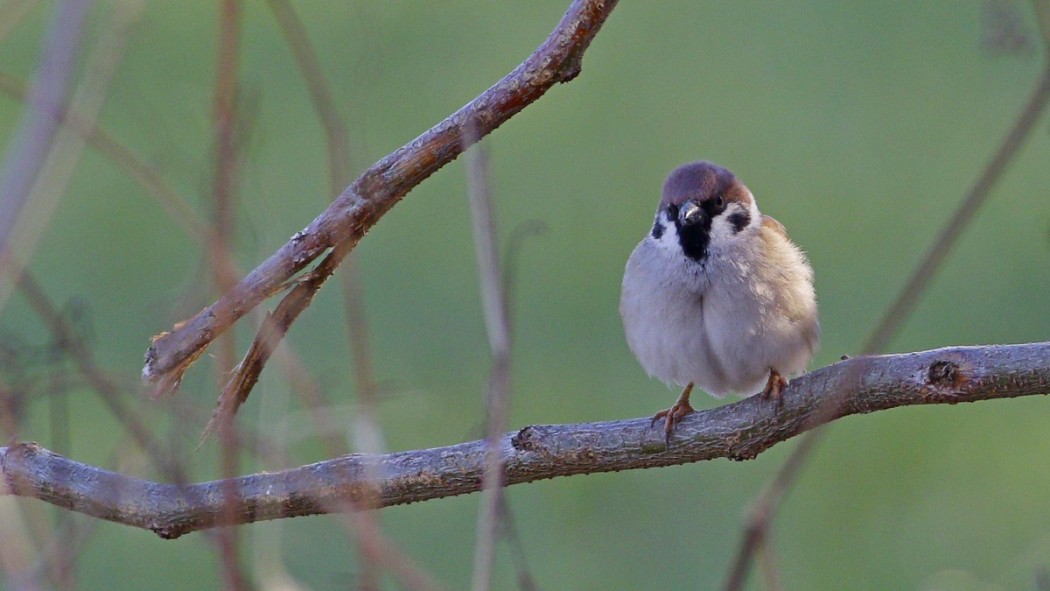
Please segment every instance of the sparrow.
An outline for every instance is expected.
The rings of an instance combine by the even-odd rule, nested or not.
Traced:
[[[709,161],[696,161],[675,168],[666,179],[652,229],[630,254],[623,277],[620,306],[626,341],[646,373],[667,383],[685,388],[673,406],[654,415],[652,424],[663,418],[667,443],[676,424],[694,410],[688,401],[694,385],[719,399],[730,393],[749,395],[760,393],[779,402],[788,377],[803,372],[818,347],[820,332],[812,269],[803,252],[791,241],[782,224],[760,212],[752,192],[730,171]]]

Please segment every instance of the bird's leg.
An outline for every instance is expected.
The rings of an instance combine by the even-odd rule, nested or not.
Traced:
[[[669,446],[671,433],[681,418],[690,413],[695,412],[689,403],[690,394],[693,387],[693,383],[689,383],[685,388],[675,403],[668,409],[659,412],[653,417],[651,425],[655,425],[657,421],[663,418],[664,422],[665,440]]]
[[[788,382],[775,368],[770,368],[770,374],[765,387],[761,394],[762,398],[766,400],[774,399],[779,405],[782,401],[781,396],[782,389],[787,386]]]

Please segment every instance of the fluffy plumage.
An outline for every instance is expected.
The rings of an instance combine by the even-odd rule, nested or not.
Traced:
[[[816,350],[820,334],[812,271],[802,251],[790,241],[781,223],[760,213],[751,192],[728,169],[702,161],[682,165],[668,176],[652,230],[635,248],[628,260],[623,281],[620,309],[628,345],[649,375],[683,387],[692,383],[718,398],[730,393],[748,395],[760,392],[775,378],[802,373]],[[688,391],[682,395],[688,410]],[[674,425],[668,416],[668,431]]]

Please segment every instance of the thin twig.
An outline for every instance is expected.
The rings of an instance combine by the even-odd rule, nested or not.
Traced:
[[[814,436],[815,430],[802,436],[798,445],[785,461],[749,511],[744,537],[735,559],[726,584],[725,589],[742,589],[750,569],[752,559],[764,546],[768,546],[766,538],[769,534],[769,526],[772,516],[771,512],[775,511],[793,483],[795,477],[800,473],[801,467],[809,457],[812,449],[819,442],[819,438]]]
[[[52,114],[56,128],[52,142],[24,205],[17,215],[8,237],[7,247],[12,262],[19,263],[29,260],[51,217],[66,194],[84,150],[85,136],[59,124],[65,117],[65,110]],[[117,4],[108,16],[105,28],[86,62],[82,79],[75,89],[67,108],[76,111],[87,128],[93,128],[106,101],[110,84],[123,58],[124,49],[131,27],[141,14],[142,4],[123,2]],[[12,277],[17,277],[19,270],[16,263],[10,269]]]
[[[238,147],[240,143],[237,134],[239,79],[239,54],[242,6],[240,0],[224,0],[219,4],[217,63],[213,104],[213,121],[215,164],[213,183],[213,214],[209,248],[209,262],[214,286],[218,294],[226,293],[236,282],[232,260],[232,243],[234,239],[237,184],[240,157]],[[226,589],[241,591],[251,587],[240,561],[240,534],[236,528],[219,528],[217,537],[221,558],[220,563]],[[238,472],[241,436],[226,424],[220,431],[220,457],[221,473],[227,480]],[[221,386],[236,363],[235,336],[232,331],[219,337],[219,347],[216,356],[217,383]],[[226,517],[236,514],[239,499],[236,487],[226,486],[223,490]],[[228,420],[233,417],[221,417]]]
[[[444,587],[435,580],[432,575],[418,566],[384,535],[378,528],[378,521],[353,519],[356,515],[344,515],[344,523],[348,529],[365,529],[358,538],[362,545],[360,550],[364,559],[374,564],[377,569],[381,568],[392,574],[406,591],[443,591]],[[363,498],[353,506],[363,506],[368,500]],[[357,583],[370,583],[361,580]],[[375,498],[371,494],[368,499]],[[344,509],[351,509],[348,505]],[[367,530],[374,527],[372,531]]]
[[[330,194],[335,197],[350,180],[350,145],[347,127],[337,108],[319,60],[304,26],[288,0],[269,0],[269,5],[301,72],[326,139]],[[353,253],[348,253],[342,265],[343,298],[358,405],[351,431],[356,451],[376,455],[384,449],[382,431],[376,416],[376,402],[361,274]],[[357,542],[360,573],[356,586],[361,591],[372,591],[379,588],[379,565],[387,563],[406,564],[408,559],[392,545],[374,540],[380,533],[378,515],[375,511],[360,510],[347,520],[348,530]],[[323,410],[324,401],[316,388],[309,388],[302,392],[309,395],[300,397],[319,423],[317,432],[330,452],[345,448],[344,439],[327,427],[332,418]],[[367,549],[392,551],[395,556],[378,558],[369,555]],[[358,509],[367,509],[373,504],[366,500]]]
[[[77,335],[47,294],[30,272],[26,271],[19,278],[19,288],[28,304],[46,325],[55,340],[60,343],[78,371],[102,400],[105,406],[123,428],[127,430],[133,440],[149,458],[157,471],[173,482],[185,482],[185,472],[176,460],[170,457],[154,438],[145,420],[123,402],[124,392],[120,385],[98,366],[90,349]]]
[[[20,209],[7,211],[15,217],[0,222],[0,226],[12,224],[6,236],[6,258],[5,276],[0,278],[0,308],[12,285],[24,285],[32,280],[19,281],[25,272],[20,265],[30,257],[49,219],[64,195],[82,154],[85,142],[84,137],[59,124],[66,109],[77,109],[88,127],[93,127],[104,104],[110,83],[121,60],[130,25],[137,17],[140,11],[126,3],[119,3],[108,14],[98,42],[92,49],[84,65],[84,74],[67,105],[56,102],[50,105],[33,105],[30,100],[26,100],[26,112],[36,111],[35,107],[49,106],[60,110],[52,112],[43,109],[38,115],[49,120],[52,136],[47,143],[45,153],[40,154],[42,161],[34,164],[40,168],[27,171],[10,171],[16,178],[26,174],[22,179],[31,183]],[[68,402],[65,396],[49,396],[55,439],[60,445],[65,438]],[[63,576],[63,565],[70,563],[67,555],[52,562],[52,585],[69,588],[68,570]],[[49,532],[54,526],[63,527],[46,519],[34,519],[31,511],[26,524],[37,531],[36,539],[39,543],[48,535],[41,525]],[[32,306],[39,312],[43,306],[33,301]],[[4,205],[17,207],[16,201],[5,201]],[[57,95],[53,97],[64,103],[67,97]],[[67,48],[75,51],[78,40]],[[67,10],[63,12],[67,20],[72,14]],[[65,66],[75,68],[76,60]],[[17,185],[9,185],[15,192],[19,190]],[[66,91],[55,88],[56,93]]]
[[[342,505],[333,506],[333,510],[342,513],[340,522],[346,530],[354,532],[362,545],[360,549],[362,559],[372,563],[377,571],[382,569],[390,573],[405,590],[412,591],[440,591],[443,587],[435,581],[431,575],[417,565],[379,528],[377,519],[362,519],[362,507],[371,506],[364,501],[357,503],[348,498]],[[286,454],[289,417],[284,417],[266,425],[265,439],[256,434],[244,434],[245,429],[241,426],[236,432],[254,443],[249,449],[257,454],[268,465],[286,466],[291,464],[291,458]],[[270,543],[275,539],[268,536],[261,538],[255,533],[253,547],[256,551],[253,561],[258,567],[258,580],[266,582],[270,588],[279,587],[282,582],[294,583],[281,566],[279,545]],[[290,372],[293,378],[293,387],[317,388],[316,384],[304,377],[305,369],[301,367],[293,367]],[[283,355],[281,361],[298,363],[293,355]],[[300,429],[299,438],[309,438],[316,435]],[[324,409],[310,408],[307,412],[314,413]],[[364,469],[369,474],[375,470]],[[312,417],[313,422],[317,423],[317,417]],[[277,530],[275,537],[281,535]]]
[[[215,411],[202,433],[200,443],[204,442],[210,434],[229,422],[246,399],[257,382],[263,368],[292,323],[307,306],[323,284],[332,274],[349,251],[351,245],[345,243],[327,255],[317,268],[300,278],[274,311],[267,315],[249,350],[220,395]]]
[[[167,455],[146,426],[146,422],[122,402],[123,392],[119,385],[97,365],[90,350],[27,269],[20,275],[18,287],[25,299],[51,332],[53,340],[59,344],[78,372],[97,395],[103,400],[104,404],[137,445],[141,448],[157,470],[171,481],[181,483],[186,481],[185,473],[177,461]],[[73,559],[76,547],[68,537],[81,538],[84,533],[76,533],[73,521],[64,525],[58,523],[56,536],[66,536],[63,543],[53,545],[51,552],[44,556],[46,565],[64,565]],[[125,445],[123,449],[134,449]]]
[[[28,198],[32,187],[51,147],[53,136],[58,130],[59,113],[64,112],[76,67],[76,59],[81,49],[80,42],[85,24],[92,2],[56,2],[42,52],[23,115],[0,169],[0,250],[6,249],[9,234]]]
[[[0,44],[4,41],[9,33],[14,30],[30,12],[34,5],[36,0],[8,0],[0,6]]]
[[[884,350],[909,316],[925,291],[929,283],[939,270],[946,257],[964,233],[976,213],[986,200],[1034,129],[1050,98],[1050,64],[1044,71],[1039,83],[1012,128],[1003,140],[1000,146],[975,183],[938,235],[933,244],[908,279],[904,287],[892,303],[863,347],[864,352],[875,352]]]
[[[350,156],[348,130],[338,110],[320,65],[319,60],[302,23],[288,0],[268,0],[268,4],[283,34],[306,84],[315,110],[322,124],[327,146],[329,182],[334,194],[343,189],[348,181]]]
[[[232,245],[236,229],[235,218],[237,183],[240,156],[238,150],[240,142],[237,137],[239,48],[241,0],[222,0],[220,5],[219,36],[212,114],[213,147],[215,166],[213,174],[212,201],[213,209],[212,213],[208,264],[211,268],[212,279],[215,290],[220,294],[225,293],[236,283],[232,261]],[[219,337],[220,346],[217,355],[217,374],[226,376],[236,362],[235,336],[231,333]]]
[[[54,10],[43,44],[43,49],[21,118],[0,168],[0,308],[4,304],[20,272],[25,253],[15,253],[16,242],[13,234],[30,198],[33,186],[39,179],[59,128],[58,122],[68,103],[68,91],[73,79],[85,24],[92,2],[86,0],[82,2],[59,2],[54,4]]]
[[[329,186],[332,195],[337,195],[350,180],[350,145],[347,127],[336,106],[330,88],[322,71],[319,60],[304,27],[288,0],[268,0],[269,4],[301,71],[325,135],[328,158]],[[370,436],[354,431],[362,452],[375,453],[382,451],[381,431],[375,417],[375,385],[368,342],[368,327],[360,271],[352,253],[347,255],[343,265],[343,291],[354,377],[364,429]]]
[[[500,447],[506,486],[561,476],[670,466],[719,458],[749,460],[771,447],[817,426],[813,417],[837,418],[905,406],[961,403],[1050,393],[1050,342],[1028,344],[946,348],[923,352],[851,359],[802,375],[791,382],[776,405],[757,396],[686,416],[678,426],[669,449],[661,430],[652,426],[650,418],[580,424],[529,426],[501,438]],[[181,486],[146,481],[75,462],[28,442],[0,449],[0,479],[7,494],[32,497],[88,515],[153,531],[165,539],[220,526],[346,510],[378,490],[383,507],[480,491],[489,449],[484,439],[445,447],[392,453],[375,458],[353,455],[277,472],[258,473],[233,479],[241,504],[231,522],[225,505],[227,481],[215,481]],[[377,461],[385,468],[379,480],[370,479],[365,463]],[[843,396],[833,416],[826,416],[827,398]]]
[[[542,96],[555,84],[572,80],[580,73],[582,55],[616,4],[616,0],[576,0],[547,40],[521,64],[501,80],[448,118],[372,166],[354,181],[329,208],[214,303],[168,333],[156,336],[147,352],[142,378],[153,384],[154,394],[168,392],[177,386],[186,370],[212,341],[264,299],[282,290],[289,279],[325,252],[337,246],[348,252],[373,225],[412,189],[463,151],[465,131],[472,126],[479,140]]]
[[[172,186],[165,182],[160,172],[106,130],[88,121],[86,114],[80,113],[72,103],[68,110],[57,117],[64,128],[81,135],[90,146],[109,159],[112,164],[141,186],[173,220],[180,224],[194,242],[205,243],[209,236],[207,226],[188,204],[188,200],[177,192]],[[0,71],[0,91],[21,102],[27,101],[27,91],[23,81]]]
[[[1035,2],[1047,51],[1047,63],[1039,83],[991,160],[953,214],[907,281],[898,296],[884,314],[862,349],[862,354],[872,354],[885,349],[911,313],[949,253],[968,227],[978,209],[986,200],[1035,127],[1050,98],[1050,2],[1044,0]],[[824,430],[815,429],[805,435],[766,488],[752,505],[743,539],[739,547],[724,588],[728,591],[743,589],[753,556],[769,538],[768,529],[783,499],[787,495],[807,457],[815,447]],[[840,404],[833,397],[828,405]],[[835,414],[836,409],[828,409],[827,414]]]
[[[500,529],[503,483],[500,441],[508,420],[510,400],[510,383],[511,347],[509,321],[499,261],[499,251],[492,200],[488,178],[488,155],[485,144],[480,144],[467,153],[466,163],[468,191],[483,313],[492,359],[486,403],[486,458],[482,481],[483,491],[478,513],[472,587],[473,591],[487,591],[491,588],[496,544]]]
[[[527,561],[521,536],[516,526],[514,516],[507,502],[506,494],[502,498],[503,502],[500,508],[501,514],[501,523],[510,547],[512,560],[517,571],[517,582],[519,591],[538,591],[538,587]]]
[[[302,73],[314,107],[325,134],[328,158],[329,186],[332,195],[337,195],[349,180],[350,147],[347,127],[336,106],[330,88],[322,71],[319,60],[303,25],[288,0],[269,0],[269,4]],[[351,252],[342,263],[344,299],[354,377],[359,405],[359,429],[352,430],[360,451],[367,453],[380,453],[383,447],[381,430],[375,417],[375,385],[368,343],[368,327],[360,271]]]
[[[762,544],[758,558],[761,570],[764,577],[766,591],[782,591],[783,588],[780,581],[779,570],[777,566],[777,559],[774,547],[770,544]]]

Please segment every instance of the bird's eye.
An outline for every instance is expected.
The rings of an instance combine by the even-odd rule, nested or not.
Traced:
[[[723,208],[725,204],[724,199],[722,195],[718,195],[715,203],[717,208]]]
[[[669,220],[673,220],[677,219],[679,212],[679,206],[674,204],[668,204],[667,209]]]

